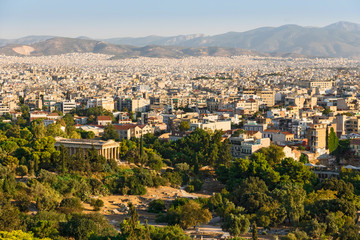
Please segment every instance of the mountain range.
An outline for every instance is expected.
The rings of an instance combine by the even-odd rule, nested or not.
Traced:
[[[26,54],[38,56],[41,55],[50,55],[74,52],[90,52],[111,54],[117,57],[136,57],[140,56],[159,57],[176,57],[209,55],[210,56],[225,56],[247,54],[251,55],[274,56],[304,56],[327,57],[360,57],[360,24],[345,22],[339,22],[323,27],[304,27],[296,25],[286,25],[278,27],[265,27],[243,32],[230,32],[222,34],[210,36],[206,36],[202,34],[182,35],[169,37],[151,36],[136,38],[125,38],[91,39],[87,37],[68,38],[49,36],[30,36],[22,38],[10,40],[6,39],[0,39],[0,54],[13,55],[19,55]],[[14,47],[17,51],[13,51]]]

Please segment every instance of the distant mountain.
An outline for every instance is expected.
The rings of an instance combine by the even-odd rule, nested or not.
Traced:
[[[16,45],[28,45],[32,48],[17,46],[17,52],[35,55],[47,55],[71,52],[98,52],[112,54],[118,56],[164,56],[174,57],[198,55],[237,55],[248,50],[248,54],[255,54],[259,55],[262,52],[274,56],[307,56],[330,57],[360,57],[360,25],[348,22],[338,22],[321,28],[315,27],[304,27],[296,25],[286,25],[278,27],[264,27],[244,32],[230,32],[222,34],[210,36],[199,34],[172,36],[172,37],[151,36],[136,38],[115,38],[95,40],[82,36],[72,40],[69,38],[53,38],[50,36],[30,36],[18,39],[10,40],[0,40],[0,46],[7,46],[1,49],[1,53],[14,54],[12,49]],[[50,44],[54,44],[46,49],[44,47]],[[81,42],[82,40],[91,42]]]
[[[142,38],[127,38],[105,39],[105,42],[127,44],[138,46],[143,46],[151,44],[170,46],[203,47],[214,46],[246,49],[270,53],[291,53],[311,56],[334,57],[347,57],[360,56],[360,24],[345,22],[338,22],[322,28],[312,27],[303,27],[296,25],[286,25],[278,27],[265,27],[243,32],[230,32],[223,34],[211,36],[195,35],[168,37],[151,36]]]
[[[181,45],[180,43],[194,39],[204,37],[204,35],[202,34],[193,34],[189,35],[182,35],[170,37],[154,36],[155,35],[145,37],[135,38],[127,37],[129,38],[117,38],[103,39],[103,41],[114,44],[126,44],[136,46],[158,45],[162,46],[166,46],[173,45],[171,46]]]
[[[142,56],[151,57],[163,57],[178,58],[190,56],[224,56],[247,55],[268,56],[265,54],[253,51],[234,48],[212,47],[199,47],[193,48],[189,47],[169,46],[159,46],[151,45],[142,47],[138,47],[127,45],[116,45],[104,42],[105,41],[90,40],[78,38],[70,38],[56,37],[29,45],[15,44],[8,45],[0,48],[0,54],[15,56],[20,56],[25,55],[32,56],[55,55],[78,52],[76,53],[98,53],[114,55],[114,58],[138,57]]]
[[[22,44],[27,45],[39,42],[52,38],[54,38],[54,36],[27,36],[22,38],[16,39],[0,39],[0,47],[5,46],[11,44]]]

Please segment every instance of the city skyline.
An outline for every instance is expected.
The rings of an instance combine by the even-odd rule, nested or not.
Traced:
[[[86,36],[92,38],[130,37],[140,37],[152,35],[167,36],[194,34],[214,35],[231,31],[241,32],[265,26],[276,27],[287,24],[293,24],[304,26],[322,27],[340,21],[360,23],[360,17],[358,13],[360,9],[360,2],[354,0],[338,1],[285,1],[281,0],[268,2],[263,0],[254,2],[238,1],[205,1],[201,0],[196,2],[184,1],[180,3],[161,1],[138,1],[132,2],[100,1],[49,1],[39,0],[30,2],[23,0],[16,1],[0,0],[0,38],[17,38],[32,35],[49,35],[71,37]]]

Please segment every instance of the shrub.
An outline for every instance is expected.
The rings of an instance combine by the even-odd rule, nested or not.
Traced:
[[[159,199],[155,200],[154,200],[149,203],[148,212],[157,213],[163,212],[165,209],[165,204],[163,200]]]
[[[164,178],[168,179],[168,180],[170,183],[172,187],[179,187],[181,186],[183,181],[182,182],[182,177],[180,173],[178,172],[167,171],[161,176]]]
[[[104,202],[100,199],[91,199],[90,206],[93,206],[94,207],[94,211],[99,211],[101,207],[105,206],[104,205]]]
[[[195,189],[194,185],[188,185],[185,190],[188,192],[194,192],[195,190]]]
[[[37,198],[36,205],[39,211],[48,211],[56,209],[58,205],[58,202],[53,198],[49,196],[41,196]]]
[[[15,204],[21,212],[28,212],[31,204],[31,200],[29,195],[23,192],[18,192],[16,197],[16,201]]]
[[[23,165],[21,165],[17,167],[16,170],[16,174],[19,176],[23,177],[28,174],[28,170],[27,166]]]
[[[82,206],[81,201],[80,199],[75,197],[76,198],[64,198],[61,202],[59,208],[60,211],[64,213],[79,212],[83,211],[82,210]]]
[[[195,179],[191,181],[190,181],[189,185],[186,187],[186,191],[189,192],[191,192],[200,191],[203,184],[203,183],[204,182],[199,179]]]

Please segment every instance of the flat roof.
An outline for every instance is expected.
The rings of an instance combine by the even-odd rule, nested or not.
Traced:
[[[116,142],[114,140],[110,140],[106,141],[102,140],[84,139],[69,139],[58,137],[54,139],[57,141],[55,142],[59,144],[64,143],[71,144],[71,143],[75,144],[92,145],[101,145],[112,144]]]

